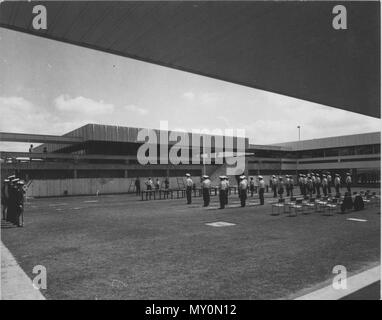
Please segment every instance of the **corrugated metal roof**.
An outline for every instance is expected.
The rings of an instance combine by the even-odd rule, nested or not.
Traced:
[[[46,6],[48,15],[48,30],[34,30],[32,26],[32,7],[37,3],[21,1],[5,1],[0,4],[0,26],[11,29],[144,61],[286,95],[380,118],[380,2],[346,2],[349,26],[348,30],[334,30],[332,24],[334,3],[326,1],[152,1],[96,1],[55,1],[37,2]]]
[[[327,148],[343,147],[360,145],[381,144],[381,132],[372,132],[370,133],[358,134],[341,136],[324,138],[307,140],[289,142],[273,144],[270,146],[274,146],[285,147],[290,148],[295,151],[304,150],[320,149]]]

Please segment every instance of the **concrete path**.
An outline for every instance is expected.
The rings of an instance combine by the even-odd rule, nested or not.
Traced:
[[[332,285],[330,285],[320,289],[297,298],[295,300],[334,300],[343,299],[348,296],[360,291],[370,286],[374,286],[380,281],[381,275],[381,270],[379,266],[373,268],[352,276],[347,279],[347,289],[342,289],[338,290],[334,289]],[[365,295],[364,299],[371,298]]]
[[[0,297],[0,300],[46,300],[39,290],[34,288],[32,281],[25,273],[18,264],[14,257],[0,240],[1,270]]]

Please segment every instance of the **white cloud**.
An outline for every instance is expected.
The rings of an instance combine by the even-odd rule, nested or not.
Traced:
[[[29,101],[22,97],[16,96],[10,96],[8,97],[0,97],[0,131],[17,132],[24,133],[28,132],[30,133],[34,133],[37,125],[44,123],[47,115],[41,111],[43,110]]]
[[[105,103],[104,101],[96,101],[89,98],[84,97],[80,96],[73,98],[67,95],[59,95],[54,101],[55,106],[59,111],[68,112],[74,112],[90,114],[97,115],[106,114],[111,114],[114,110],[114,105],[109,103]]]
[[[148,110],[137,106],[132,104],[125,106],[124,109],[125,110],[127,111],[136,113],[140,115],[144,115],[148,114]]]

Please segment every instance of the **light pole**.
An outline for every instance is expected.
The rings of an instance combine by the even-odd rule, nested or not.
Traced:
[[[300,142],[300,131],[301,127],[299,126],[297,126],[298,130],[298,139]]]

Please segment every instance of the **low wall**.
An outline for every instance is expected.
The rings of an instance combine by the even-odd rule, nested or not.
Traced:
[[[131,193],[135,192],[135,178],[81,178],[77,179],[65,179],[43,180],[33,180],[28,183],[27,197],[47,197],[64,196],[66,191],[68,196],[81,195],[87,195],[104,194]],[[184,177],[169,177],[170,188],[178,189],[184,187],[183,180],[184,182]],[[141,179],[141,188],[142,190],[146,189],[145,182],[147,180]],[[197,176],[193,179],[197,186],[200,186],[199,178]],[[162,185],[163,189],[165,177],[158,177]],[[152,177],[153,182],[155,183],[157,177]]]

